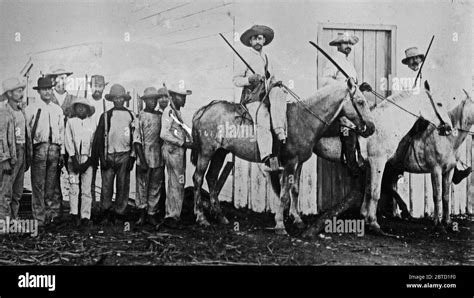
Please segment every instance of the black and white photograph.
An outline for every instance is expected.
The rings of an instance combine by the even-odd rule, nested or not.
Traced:
[[[474,1],[468,0],[97,0],[0,0],[0,276],[0,295],[140,294],[175,281],[185,294],[296,294],[301,290],[313,296],[312,283],[335,294],[362,294],[373,282],[383,289],[373,295],[393,294],[454,296],[473,292],[469,282],[474,262],[474,127]],[[115,288],[94,293],[91,287],[101,287],[107,274]]]

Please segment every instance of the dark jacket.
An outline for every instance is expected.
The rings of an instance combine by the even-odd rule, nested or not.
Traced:
[[[98,166],[100,159],[101,164],[105,164],[105,154],[104,156],[105,150],[105,129],[104,112],[100,117],[98,125],[95,134],[92,146],[92,151],[91,160],[94,167]],[[129,112],[132,120],[134,119],[132,112],[125,108],[118,108],[114,107],[106,112],[107,114],[107,136],[110,130],[111,117],[113,116],[113,111],[118,110],[123,110]],[[130,126],[130,142],[132,148],[133,146],[133,121],[131,121]]]

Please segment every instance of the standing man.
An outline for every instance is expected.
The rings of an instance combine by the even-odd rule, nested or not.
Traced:
[[[12,171],[12,176],[11,191],[7,193],[6,201],[10,203],[10,214],[11,218],[15,219],[17,218],[24,185],[24,173],[28,170],[31,160],[32,150],[30,134],[28,126],[26,124],[26,116],[23,107],[23,101],[22,103],[24,89],[26,85],[17,78],[11,78],[4,81],[3,84],[4,95],[7,99],[5,106],[10,112],[14,119],[14,123],[17,161]]]
[[[358,37],[345,32],[346,33],[338,33],[337,37],[328,44],[337,47],[337,51],[332,58],[346,73],[350,77],[352,77],[357,82],[358,80],[357,73],[353,64],[349,59],[349,55],[352,51],[352,47],[359,41]],[[362,157],[356,153],[358,135],[353,131],[344,126],[340,126],[340,137],[344,149],[342,161],[347,164],[348,167],[352,176],[357,176],[361,174]],[[339,71],[335,65],[328,61],[323,71],[322,80],[322,87],[338,82],[343,82],[347,79],[342,72]],[[364,82],[359,87],[361,91],[368,91],[372,90],[369,84]]]
[[[164,163],[162,155],[162,145],[163,141],[160,137],[162,112],[160,110],[155,111],[159,99],[163,97],[167,97],[168,94],[165,88],[157,89],[153,87],[145,88],[144,94],[141,98],[145,103],[145,109],[140,112],[135,124],[134,139],[134,144],[137,155],[136,182],[138,207],[140,210],[140,217],[137,224],[142,225],[147,221],[152,225],[156,227],[158,223],[156,216],[158,209],[158,204],[160,200],[166,199],[161,196],[164,183]]]
[[[0,152],[0,219],[5,220],[7,216],[10,216],[11,210],[10,203],[8,200],[11,196],[12,169],[14,169],[16,164],[16,148],[14,120],[10,112],[6,107],[4,101],[0,105],[0,145],[1,143]],[[5,84],[4,89],[5,91]]]
[[[188,127],[184,124],[181,113],[181,108],[185,106],[186,100],[186,96],[192,94],[192,90],[187,90],[184,87],[168,89],[171,99],[169,106],[164,111],[162,118],[161,132],[160,135],[164,142],[162,149],[163,158],[167,169],[168,183],[166,201],[166,212],[164,221],[164,225],[171,228],[178,228],[181,211],[184,198],[185,174],[186,163],[185,159],[186,155],[185,152],[187,148],[192,149],[194,146]]]
[[[274,31],[269,27],[262,25],[254,25],[240,36],[240,41],[249,48],[248,52],[244,54],[245,60],[252,68],[256,72],[253,74],[247,66],[240,67],[233,79],[235,87],[242,87],[241,103],[245,104],[256,124],[257,142],[262,162],[266,165],[265,171],[277,171],[281,170],[279,159],[279,151],[286,142],[287,134],[286,101],[287,93],[281,88],[281,81],[276,82],[273,65],[267,54],[263,51],[263,47],[269,45],[272,41],[274,37]],[[272,149],[273,140],[271,129],[272,127],[277,139],[277,145]],[[268,100],[264,97],[268,93]]]
[[[76,96],[69,94],[66,89],[67,80],[69,76],[74,73],[65,70],[64,66],[60,65],[55,65],[50,68],[50,73],[46,74],[45,77],[51,79],[54,86],[52,94],[51,102],[58,104],[62,108],[65,117],[65,121],[73,115],[72,104]]]
[[[105,100],[113,101],[114,107],[101,115],[97,129],[94,138],[92,153],[92,163],[97,164],[100,159],[102,181],[101,204],[101,212],[100,219],[119,223],[124,221],[124,214],[128,202],[130,186],[130,171],[132,170],[135,160],[135,152],[133,146],[133,124],[135,120],[134,114],[124,107],[125,101],[129,101],[132,98],[127,93],[124,87],[118,84],[114,84],[105,96]],[[113,205],[112,200],[114,189],[114,179],[116,191],[115,202]]]
[[[90,158],[92,150],[92,144],[96,127],[95,123],[91,116],[96,112],[93,107],[86,98],[78,97],[72,104],[75,117],[68,119],[65,134],[65,148],[69,156],[69,173],[70,191],[69,193],[71,222],[77,227],[81,225],[86,228],[90,226],[90,222],[92,202],[91,188],[92,168]],[[81,202],[81,207],[79,211],[79,202]]]
[[[64,127],[68,119],[74,116],[73,114],[72,103],[76,98],[76,96],[69,94],[66,89],[67,81],[69,76],[73,74],[73,73],[65,70],[64,66],[59,64],[60,65],[53,65],[50,69],[50,73],[46,74],[45,77],[50,79],[53,84],[52,96],[51,101],[59,105],[63,111],[64,117]],[[67,171],[67,163],[65,164],[66,168],[64,172],[60,167],[57,180],[55,194],[58,200],[62,201],[64,197],[68,197],[70,188],[69,181],[69,177]],[[67,151],[66,153],[65,162],[67,161]]]
[[[61,201],[55,193],[59,173],[58,169],[63,166],[64,158],[62,154],[64,153],[64,117],[62,109],[56,104],[52,102],[52,84],[50,79],[46,78],[39,78],[37,84],[33,89],[37,90],[41,99],[28,106],[25,111],[27,124],[31,132],[33,148],[33,158],[31,166],[31,174],[33,193],[32,206],[34,219],[38,220],[38,226],[50,225],[54,226],[58,223],[60,216]]]
[[[105,88],[108,84],[108,81],[106,84],[104,76],[100,75],[92,75],[90,83],[90,93],[92,98],[89,100],[95,111],[95,113],[91,116],[97,128],[99,121],[101,115],[106,111],[112,108],[113,106],[112,102],[103,100],[103,93]],[[91,190],[93,205],[96,201],[96,180],[98,164],[93,164],[92,167]],[[87,81],[85,86],[89,86]]]

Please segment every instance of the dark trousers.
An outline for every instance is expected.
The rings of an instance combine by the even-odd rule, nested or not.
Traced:
[[[25,144],[16,144],[16,149],[17,161],[13,169],[12,174],[12,191],[8,193],[7,201],[10,203],[11,212],[10,215],[13,218],[17,218],[20,204],[20,200],[22,196],[23,192],[24,183],[25,161],[26,156],[25,155]]]
[[[58,181],[59,170],[58,172],[58,163],[60,155],[60,146],[56,144],[46,143],[41,143],[34,146],[32,163],[31,168],[32,192],[32,211],[34,219],[38,220],[39,225],[43,225],[50,219],[58,217],[60,214],[61,201],[57,195]]]
[[[121,152],[117,153],[107,154],[106,160],[107,164],[107,168],[101,167],[102,182],[101,201],[100,200],[101,209],[104,210],[114,209],[116,213],[121,215],[125,213],[129,197],[130,185],[130,172],[127,168],[129,160],[130,152]],[[114,179],[115,181],[116,190],[115,205],[112,201],[114,186],[113,188]]]

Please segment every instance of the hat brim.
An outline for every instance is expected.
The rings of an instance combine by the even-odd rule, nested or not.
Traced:
[[[82,104],[88,107],[89,108],[89,112],[88,117],[92,116],[95,112],[95,107],[87,103],[83,102],[75,102],[77,103],[73,103],[71,106],[73,110],[75,109],[75,105],[80,104]]]
[[[421,54],[417,55],[408,57],[404,57],[406,58],[402,59],[402,62],[401,60],[402,64],[406,65],[408,64],[408,60],[412,58],[421,57],[424,61],[425,56],[424,54]]]
[[[192,91],[190,90],[186,90],[186,92],[181,91],[177,91],[170,89],[168,90],[169,94],[176,94],[185,95],[183,96],[191,95],[192,93]]]
[[[64,75],[64,74],[68,76],[72,75],[74,73],[72,72],[61,72],[59,73],[52,73],[46,74],[44,75],[49,77],[56,76]]]
[[[263,35],[265,38],[265,44],[263,45],[267,45],[271,43],[274,38],[274,32],[271,28],[264,26],[260,26],[257,28],[253,27],[247,30],[241,35],[240,40],[245,46],[250,47],[251,47],[250,40],[251,37],[257,35]]]
[[[148,99],[158,98],[157,99],[162,96],[164,95],[158,94],[148,94],[150,95],[146,95],[139,97],[143,100]]]
[[[104,96],[106,100],[110,101],[114,101],[112,100],[117,97],[122,97],[127,101],[129,101],[131,98],[131,96],[126,94],[124,95],[115,95],[107,94]]]
[[[348,43],[352,45],[358,44],[359,38],[355,36],[352,36],[348,39],[350,40],[345,40],[339,37],[329,43],[330,46],[336,46],[343,43]]]
[[[19,85],[12,88],[11,88],[4,90],[2,94],[5,94],[6,92],[15,90],[19,88],[24,88],[22,89],[26,88],[26,83],[23,83]]]
[[[36,86],[32,88],[32,89],[36,90],[49,88],[53,88],[53,86],[51,83],[50,85],[42,86]]]

